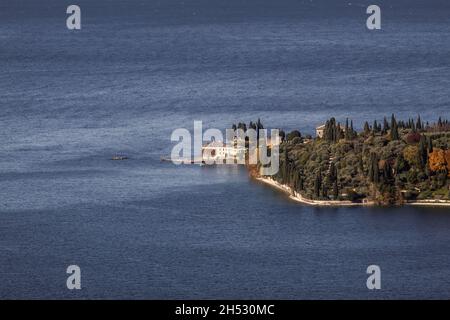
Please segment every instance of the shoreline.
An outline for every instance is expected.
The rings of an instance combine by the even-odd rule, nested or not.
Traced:
[[[375,206],[377,205],[374,201],[360,202],[352,202],[348,200],[314,200],[305,198],[298,193],[297,192],[293,192],[291,188],[285,185],[281,184],[270,178],[262,177],[253,177],[258,181],[264,183],[289,195],[289,199],[305,204],[313,206],[323,206],[334,207],[341,206],[345,207],[354,206]],[[402,205],[419,206],[435,206],[450,207],[450,201],[442,200],[419,200],[417,201],[412,201],[406,202]]]
[[[316,200],[308,199],[302,196],[298,192],[293,192],[291,188],[285,185],[283,185],[270,178],[260,177],[255,177],[255,179],[271,186],[288,194],[290,199],[298,202],[314,206],[347,206],[345,207],[352,206],[371,206],[375,205],[375,202],[360,202],[362,203],[347,201],[349,200]]]
[[[417,200],[419,201],[415,201],[405,202],[404,205],[417,206],[437,206],[450,207],[450,201],[442,200]]]

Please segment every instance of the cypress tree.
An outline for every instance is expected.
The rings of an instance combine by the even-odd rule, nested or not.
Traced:
[[[333,184],[333,195],[334,199],[338,199],[339,193],[338,185],[337,180],[338,179],[336,179]]]
[[[373,159],[372,163],[373,169],[373,182],[375,183],[379,183],[380,181],[379,171],[378,164],[378,158],[376,154],[374,152],[373,155]]]
[[[432,139],[431,137],[427,137],[427,146],[428,144],[427,148],[429,153],[433,152],[433,146]]]
[[[369,122],[365,121],[364,126],[364,135],[367,136],[368,136],[370,132],[370,128],[368,123]]]
[[[429,163],[429,161],[428,157],[426,162],[425,169],[425,173],[427,176],[428,177],[432,176],[431,175]]]
[[[322,197],[324,198],[328,198],[328,190],[326,184],[323,184],[322,187]]]
[[[384,117],[383,124],[382,134],[386,134],[389,129],[389,125],[387,121],[386,117]]]
[[[297,186],[297,190],[302,191],[303,189],[303,183],[304,185],[303,179],[303,175],[302,170],[299,170],[298,175]]]
[[[344,137],[343,131],[342,131],[340,123],[338,123],[336,127],[337,134],[336,135],[336,141],[338,141]]]
[[[391,127],[390,136],[392,141],[397,140],[399,140],[399,136],[397,124],[396,125],[395,118],[393,124]]]
[[[260,139],[259,132],[259,121],[260,121],[258,117],[258,124],[256,125],[254,125],[254,129],[256,130],[256,136],[257,148],[259,148],[259,137]]]
[[[335,118],[332,118],[326,122],[325,126],[324,135],[323,134],[324,139],[328,141],[335,142],[341,138],[341,133],[340,124],[336,125],[336,121]]]
[[[351,120],[350,125],[350,139],[353,139],[355,136],[355,132],[353,126],[353,120]]]
[[[374,159],[372,152],[370,155],[368,170],[368,174],[369,180],[370,182],[374,182],[374,167],[373,163]]]
[[[346,140],[350,140],[349,124],[348,118],[346,118],[345,131],[344,129],[345,133],[345,138]]]
[[[427,146],[426,139],[424,135],[421,135],[419,143],[419,154],[421,167],[424,168],[427,162],[428,156]]]
[[[284,175],[283,179],[285,183],[288,183],[288,153],[287,146],[285,146],[284,149]]]
[[[384,181],[389,182],[392,178],[392,168],[389,161],[385,161],[384,163],[383,172],[384,177]]]
[[[332,163],[331,161],[329,173],[329,177],[328,177],[331,182],[335,180],[336,180],[337,176],[337,170],[333,161]]]
[[[392,141],[394,140],[398,140],[399,138],[398,127],[394,114],[392,114],[391,121],[391,126],[390,137]]]
[[[422,130],[423,127],[420,115],[418,115],[417,123],[416,126],[417,130],[420,130],[418,131]]]
[[[314,194],[316,198],[318,198],[320,197],[321,181],[320,173],[321,172],[317,173],[314,183]]]
[[[282,143],[285,139],[286,135],[284,131],[282,130],[279,131],[280,140]]]
[[[377,120],[374,120],[373,124],[373,128],[372,128],[374,135],[377,131],[378,133],[378,125]]]

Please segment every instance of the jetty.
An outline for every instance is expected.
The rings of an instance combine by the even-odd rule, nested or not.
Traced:
[[[177,164],[195,164],[204,165],[205,163],[206,162],[202,159],[178,159],[174,160],[167,156],[162,156],[160,159],[161,162],[171,162]]]

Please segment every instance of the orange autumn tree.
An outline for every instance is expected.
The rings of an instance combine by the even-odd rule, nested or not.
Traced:
[[[443,150],[438,148],[433,148],[433,152],[429,153],[429,158],[428,158],[431,171],[435,172],[439,171],[443,171],[447,169],[448,161],[447,163],[446,156],[449,155],[450,157],[450,154]]]
[[[449,176],[450,178],[450,149],[448,150],[446,150],[445,153],[445,158],[447,165],[448,178]]]

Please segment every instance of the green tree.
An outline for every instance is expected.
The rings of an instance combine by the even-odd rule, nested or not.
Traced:
[[[397,140],[399,140],[399,136],[397,123],[395,118],[394,114],[392,114],[391,121],[391,126],[390,137],[392,141]]]
[[[374,120],[373,125],[372,131],[374,135],[376,132],[378,132],[379,127],[378,126],[377,120]]]
[[[433,144],[431,136],[428,136],[427,139],[427,148],[429,153],[433,152]]]
[[[369,125],[367,121],[365,121],[364,126],[364,135],[367,136],[370,134],[370,129]]]
[[[383,124],[382,134],[386,134],[387,133],[389,129],[389,125],[387,121],[386,117],[384,117]]]
[[[333,195],[334,199],[338,199],[339,195],[339,191],[337,179],[335,181],[334,179],[333,188]]]
[[[285,144],[284,149],[284,162],[283,179],[284,183],[289,183],[288,177],[289,173],[288,166],[289,163],[288,154],[287,146]]]
[[[419,154],[420,164],[422,168],[424,168],[427,162],[428,155],[427,144],[426,139],[424,135],[421,135],[419,143]]]
[[[320,198],[321,182],[321,175],[319,171],[316,175],[314,183],[314,195],[317,199]]]

